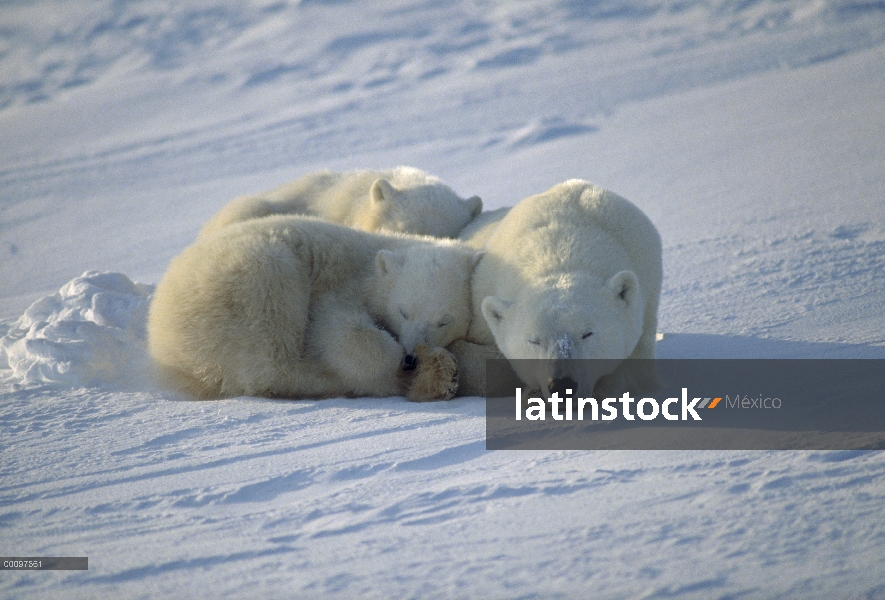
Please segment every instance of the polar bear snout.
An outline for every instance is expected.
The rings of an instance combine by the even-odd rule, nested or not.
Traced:
[[[575,393],[578,389],[578,383],[569,377],[563,377],[559,378],[553,377],[548,380],[548,388],[550,393],[558,393],[561,398]]]
[[[418,346],[422,344],[433,347],[437,345],[430,338],[427,332],[427,328],[413,321],[408,321],[400,325],[400,332],[398,336],[398,340],[405,350],[406,355],[411,356],[416,360],[414,356]]]
[[[403,371],[410,371],[415,370],[418,364],[418,358],[413,354],[406,354],[403,360]]]

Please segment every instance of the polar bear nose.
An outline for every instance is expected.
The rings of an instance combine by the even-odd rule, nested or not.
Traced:
[[[573,345],[571,337],[567,335],[564,335],[556,340],[553,345],[553,350],[555,358],[562,359],[567,359],[571,358],[573,351]]]
[[[403,369],[406,371],[414,370],[417,366],[418,361],[416,357],[412,354],[407,354],[403,360]]]
[[[549,391],[552,393],[559,393],[560,398],[575,393],[579,385],[573,380],[570,378],[566,377],[564,378],[551,378],[548,382]]]

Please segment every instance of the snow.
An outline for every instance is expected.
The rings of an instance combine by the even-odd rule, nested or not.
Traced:
[[[143,345],[146,301],[169,260],[192,241],[203,222],[232,196],[267,189],[312,170],[416,166],[439,176],[463,196],[479,194],[490,211],[569,178],[587,178],[632,200],[650,216],[663,235],[665,271],[658,352],[662,357],[885,358],[885,11],[880,3],[849,0],[521,2],[180,2],[6,2],[0,20],[0,340],[0,444],[3,448],[0,545],[7,556],[89,556],[87,572],[4,572],[0,595],[12,597],[657,597],[885,597],[881,560],[885,467],[882,452],[486,452],[483,400],[474,397],[417,406],[399,398],[307,402],[241,398],[197,403],[152,381]]]
[[[20,319],[15,322],[0,341],[0,357],[4,357],[10,372],[6,379],[23,385],[54,383],[61,387],[106,386],[129,381],[134,377],[147,382],[150,377],[150,362],[145,350],[145,326],[153,286],[135,284],[121,273],[87,272],[63,286],[57,294],[45,297],[32,304]]]

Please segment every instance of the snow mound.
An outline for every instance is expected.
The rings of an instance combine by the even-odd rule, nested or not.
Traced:
[[[63,387],[131,386],[142,383],[148,372],[149,361],[146,348],[146,327],[147,313],[154,286],[135,283],[122,273],[89,271],[63,285],[57,294],[44,297],[33,303],[0,340],[0,377],[10,383],[24,385],[54,384]]]

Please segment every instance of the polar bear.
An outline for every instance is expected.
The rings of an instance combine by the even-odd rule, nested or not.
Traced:
[[[313,215],[335,223],[371,232],[382,230],[440,237],[453,237],[482,210],[482,201],[477,195],[464,200],[438,178],[415,168],[402,166],[383,171],[360,170],[342,173],[324,171],[312,173],[267,192],[234,198],[205,224],[200,233],[200,237],[205,237],[232,223],[277,214],[292,214]]]
[[[585,394],[646,389],[657,384],[652,360],[622,362],[626,359],[653,359],[662,272],[662,249],[659,234],[649,219],[635,205],[613,193],[581,180],[569,180],[465,229],[466,241],[484,249],[484,255],[474,272],[472,298],[475,317],[466,339],[452,344],[462,372],[459,394],[482,395],[484,386],[483,359],[505,356],[526,385],[547,394],[554,379],[572,379]],[[564,359],[589,359],[607,359],[605,372],[592,372]],[[544,361],[521,361],[517,359],[549,359]]]
[[[148,319],[149,352],[171,384],[201,398],[247,395],[299,398],[407,395],[410,400],[448,399],[454,394],[457,368],[453,356],[442,348],[466,333],[471,318],[469,284],[478,255],[455,241],[400,234],[373,234],[302,216],[272,216],[231,225],[214,235],[198,240],[173,260],[155,292]]]

